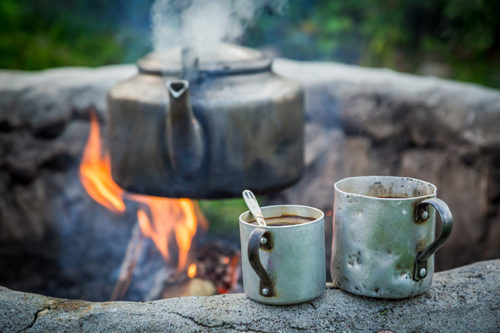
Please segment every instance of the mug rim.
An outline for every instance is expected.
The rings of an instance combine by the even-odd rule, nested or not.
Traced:
[[[287,204],[284,205],[275,205],[265,206],[261,207],[261,210],[272,208],[281,207],[299,207],[309,209],[320,213],[320,216],[314,220],[298,224],[282,226],[269,226],[271,225],[262,226],[250,223],[243,220],[243,215],[247,214],[251,214],[250,209],[240,214],[239,218],[239,222],[245,225],[258,228],[267,228],[276,229],[289,228],[300,227],[312,224],[324,219],[324,215],[323,211],[317,208],[305,205]]]
[[[393,176],[385,176],[369,175],[367,176],[361,176],[347,177],[337,181],[334,185],[335,192],[338,192],[347,195],[369,199],[378,200],[387,200],[391,201],[398,200],[409,200],[422,199],[431,197],[435,197],[437,194],[437,189],[436,185],[426,181],[419,179],[411,177]],[[392,197],[394,198],[386,197],[381,197],[373,196],[342,190],[338,187],[343,183],[349,181],[360,179],[370,179],[368,178],[379,179],[387,179],[385,180],[394,179],[410,181],[416,181],[428,186],[432,189],[432,193],[423,195],[416,196],[402,197]]]

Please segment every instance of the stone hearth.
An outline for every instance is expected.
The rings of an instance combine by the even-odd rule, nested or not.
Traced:
[[[327,289],[325,295],[310,302],[294,306],[275,306],[263,305],[249,300],[242,294],[237,294],[208,297],[193,297],[175,298],[150,302],[108,302],[102,303],[57,299],[13,291],[0,287],[0,331],[5,332],[139,332],[175,331],[192,332],[301,332],[308,331],[361,332],[377,332],[382,329],[397,332],[498,332],[500,328],[500,297],[498,287],[500,283],[500,260],[482,262],[452,270],[435,274],[432,289],[423,295],[396,301],[378,300],[355,296],[336,289]]]

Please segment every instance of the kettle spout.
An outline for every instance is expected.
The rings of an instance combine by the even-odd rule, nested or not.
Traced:
[[[172,80],[167,82],[167,86],[169,97],[169,107],[167,111],[166,122],[166,142],[169,160],[175,172],[183,178],[187,180],[194,178],[199,172],[202,166],[205,149],[205,145],[203,139],[203,130],[198,120],[196,119],[192,110],[189,98],[189,82],[185,80]]]

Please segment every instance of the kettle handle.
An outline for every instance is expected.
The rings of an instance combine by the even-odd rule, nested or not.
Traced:
[[[419,202],[416,209],[416,222],[421,223],[427,220],[430,216],[428,209],[429,205],[434,207],[438,213],[439,213],[442,225],[442,229],[440,235],[426,248],[418,253],[416,257],[413,279],[416,281],[423,279],[427,274],[427,262],[429,257],[439,250],[439,249],[450,235],[452,230],[453,218],[450,210],[447,204],[442,200],[438,198],[432,198]]]
[[[269,251],[273,248],[271,234],[268,229],[260,228],[255,228],[251,233],[249,238],[248,245],[247,253],[249,262],[251,266],[259,277],[260,281],[259,294],[265,297],[270,297],[275,296],[275,289],[271,279],[261,263],[259,253],[260,249]]]

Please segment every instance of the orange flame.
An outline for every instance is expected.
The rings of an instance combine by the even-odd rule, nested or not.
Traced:
[[[193,263],[188,267],[187,274],[189,278],[194,278],[196,276],[197,268],[196,264]]]
[[[141,209],[138,210],[137,215],[142,233],[151,238],[162,255],[165,259],[169,259],[169,247],[168,238],[174,233],[179,252],[177,268],[180,270],[186,266],[188,255],[192,240],[197,230],[197,212],[194,202],[188,199],[176,199],[139,195],[130,195],[129,197],[148,206],[151,217],[151,220],[145,211]]]
[[[133,194],[128,194],[113,181],[111,173],[110,157],[107,153],[103,155],[100,138],[99,125],[95,116],[92,112],[89,136],[80,167],[80,178],[87,193],[96,201],[115,213],[125,212],[126,208],[123,197],[141,203],[142,207],[137,210],[137,219],[142,232],[145,236],[150,237],[165,260],[170,260],[169,241],[174,236],[178,249],[177,269],[181,270],[186,267],[189,251],[191,247],[192,239],[196,233],[198,224],[205,228],[207,227],[206,221],[196,203],[188,199],[175,199]],[[194,266],[194,274],[196,274],[196,266]]]
[[[110,210],[116,213],[124,212],[126,208],[125,204],[122,198],[124,191],[112,180],[109,154],[103,155],[101,148],[99,126],[95,114],[91,112],[90,134],[83,155],[82,161],[80,165],[80,179],[87,193],[96,201]]]
[[[137,213],[138,222],[142,232],[146,237],[150,237],[154,242],[157,248],[162,255],[166,260],[170,259],[168,248],[168,237],[162,237],[162,235],[167,234],[168,236],[168,231],[163,228],[164,224],[159,224],[159,226],[155,228],[149,217],[145,211],[140,208]]]

